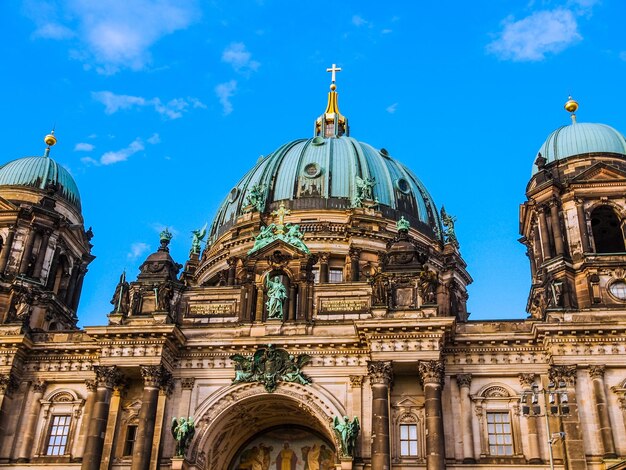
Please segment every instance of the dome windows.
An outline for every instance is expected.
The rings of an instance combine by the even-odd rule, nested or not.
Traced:
[[[625,302],[626,300],[626,281],[623,279],[619,279],[609,284],[608,289],[609,293],[615,298],[620,301]]]

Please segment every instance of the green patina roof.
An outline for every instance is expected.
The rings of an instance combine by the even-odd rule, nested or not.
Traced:
[[[403,215],[411,222],[411,226],[431,236],[440,238],[441,224],[436,206],[425,187],[413,173],[383,150],[378,150],[367,144],[350,137],[324,138],[318,136],[311,139],[300,139],[285,144],[256,164],[231,191],[218,210],[212,226],[211,236],[215,236],[227,229],[244,210],[247,197],[254,186],[262,185],[266,212],[276,201],[289,201],[291,209],[345,209],[351,207],[351,202],[357,193],[356,178],[375,178],[376,183],[372,189],[373,195],[385,217],[396,220]]]
[[[593,153],[609,153],[620,154],[626,156],[626,140],[622,134],[608,125],[591,123],[575,123],[570,125],[561,127],[550,134],[538,152],[546,159],[548,164],[555,161],[578,155]],[[533,165],[533,174],[538,171],[537,165]]]
[[[78,188],[73,178],[67,170],[49,157],[26,157],[12,161],[0,166],[0,186],[25,186],[44,190],[50,182],[58,185],[56,193],[80,210],[81,206]]]

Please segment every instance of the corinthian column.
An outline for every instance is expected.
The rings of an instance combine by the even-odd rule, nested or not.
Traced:
[[[105,434],[112,392],[113,388],[121,381],[121,374],[116,366],[95,366],[97,392],[91,419],[89,426],[87,440],[81,468],[81,470],[99,470],[101,461]]]
[[[461,408],[461,423],[463,446],[463,464],[475,463],[473,434],[472,417],[471,407],[470,390],[472,376],[469,374],[461,374],[456,376],[456,380],[460,390]]]
[[[389,421],[389,389],[393,379],[393,371],[391,361],[370,361],[368,364],[368,371],[372,392],[372,428],[371,460],[372,470],[387,470],[391,469],[390,454]]]
[[[36,382],[32,384],[32,401],[25,420],[25,425],[22,431],[23,433],[22,444],[18,456],[18,461],[25,462],[29,460],[32,456],[33,444],[39,412],[41,407],[41,400],[44,394],[46,387],[46,382]]]
[[[592,381],[593,393],[593,399],[597,412],[599,434],[600,434],[603,446],[603,457],[606,459],[617,457],[608,410],[607,400],[604,380],[605,366],[601,365],[592,366],[589,369],[589,374]]]
[[[550,202],[550,211],[551,217],[552,231],[554,239],[554,243],[556,255],[563,255],[565,250],[564,248],[565,246],[562,235],[559,213],[558,203],[556,199],[555,199]]]
[[[418,370],[424,391],[425,403],[426,445],[427,470],[441,470],[445,469],[445,455],[443,422],[442,405],[442,389],[444,374],[444,365],[442,361],[431,361],[420,361]]]
[[[528,449],[526,457],[529,464],[534,464],[541,463],[541,459],[539,443],[539,437],[537,429],[537,423],[538,417],[533,415],[526,416],[527,428],[527,449]],[[520,384],[524,392],[532,392],[532,387],[534,383],[536,375],[533,373],[523,373],[519,375]]]
[[[142,404],[139,415],[139,420],[136,438],[136,444],[131,466],[131,470],[149,470],[153,440],[154,436],[156,413],[160,386],[163,382],[170,379],[172,375],[161,365],[156,366],[141,366],[141,373],[144,380],[144,386]]]

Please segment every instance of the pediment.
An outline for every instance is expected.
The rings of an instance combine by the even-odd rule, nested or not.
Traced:
[[[277,238],[270,243],[259,249],[253,253],[248,255],[248,258],[253,259],[264,259],[273,256],[278,250],[284,258],[286,256],[293,258],[291,259],[305,257],[307,253],[279,238]]]
[[[14,211],[18,209],[18,207],[14,204],[7,200],[1,197],[0,198],[0,211]]]
[[[626,180],[626,173],[614,167],[602,162],[598,162],[575,177],[571,181],[572,183],[593,182],[598,182],[622,180]]]
[[[410,397],[403,397],[397,402],[393,405],[397,408],[404,408],[409,409],[423,406],[423,404],[418,402],[414,399]]]

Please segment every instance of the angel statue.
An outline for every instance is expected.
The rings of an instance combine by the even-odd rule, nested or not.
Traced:
[[[175,457],[184,457],[187,450],[195,433],[195,424],[192,417],[187,418],[183,417],[178,418],[174,417],[172,421],[171,430],[173,436],[176,442]]]
[[[192,241],[192,245],[191,252],[195,254],[199,254],[201,250],[201,243],[206,235],[207,229],[207,224],[206,222],[202,229],[198,230],[192,230],[193,237]]]
[[[445,242],[453,245],[457,247],[459,246],[458,241],[456,236],[455,227],[456,217],[450,215],[446,212],[445,207],[442,206],[441,211],[441,217],[442,223],[444,227],[444,232]]]
[[[275,319],[283,319],[283,303],[286,298],[287,300],[287,292],[285,287],[281,281],[280,276],[275,276],[272,280],[268,275],[267,282],[267,292],[268,300],[266,303],[268,314],[268,318]]]
[[[360,431],[360,424],[357,416],[355,416],[351,422],[348,416],[341,418],[337,416],[334,419],[333,426],[336,434],[339,439],[340,443],[341,452],[343,456],[354,457],[354,454],[356,446],[356,440]]]

